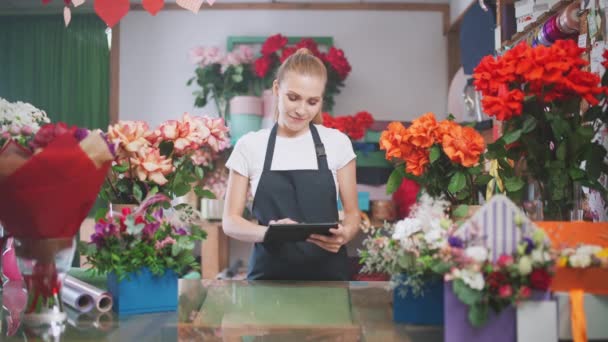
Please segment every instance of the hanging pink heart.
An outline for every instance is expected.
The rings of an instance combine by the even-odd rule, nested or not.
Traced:
[[[202,7],[203,0],[176,0],[176,3],[181,7],[191,11],[192,12],[196,14],[197,14],[200,9],[201,5]]]
[[[52,0],[42,0],[42,3],[45,5],[49,4]]]
[[[164,0],[143,0],[143,5],[144,9],[152,15],[155,16],[164,6]]]
[[[65,8],[64,6],[64,14],[63,12],[65,25],[67,27],[69,24],[71,20],[71,12],[70,8],[66,6]]]
[[[94,0],[94,7],[95,11],[100,18],[106,23],[108,27],[112,27],[120,21],[128,12],[130,8],[129,0]]]
[[[84,4],[85,0],[72,0],[72,5],[73,3],[74,7],[77,7],[83,4]]]
[[[214,6],[213,5],[215,2],[215,0],[207,0],[207,2],[210,6]]]

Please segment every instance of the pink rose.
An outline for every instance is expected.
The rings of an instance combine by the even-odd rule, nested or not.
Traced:
[[[531,289],[530,288],[526,286],[522,286],[519,291],[519,298],[524,299],[530,297],[531,293]]]
[[[506,254],[502,254],[497,261],[498,266],[502,268],[505,267],[507,267],[513,264],[514,260],[512,256]]]
[[[512,287],[511,286],[507,284],[508,285],[504,285],[500,286],[499,291],[499,297],[502,298],[507,298],[513,295]]]
[[[190,62],[193,64],[200,64],[204,62],[205,58],[205,49],[202,47],[196,47],[192,49],[191,48],[189,55]]]

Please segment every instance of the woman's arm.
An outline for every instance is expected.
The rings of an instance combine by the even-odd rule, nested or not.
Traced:
[[[230,169],[227,188],[224,211],[222,220],[222,224],[225,234],[235,239],[247,242],[262,242],[266,231],[267,227],[255,224],[247,220],[242,217],[245,207],[248,192],[249,182],[248,178]]]
[[[356,185],[356,163],[354,158],[345,166],[337,171],[337,177],[341,200],[344,211],[344,218],[337,229],[329,229],[333,236],[318,235],[314,234],[309,237],[308,241],[313,243],[331,252],[338,252],[341,246],[346,244],[356,237],[359,231],[360,219],[360,214],[358,206],[358,199]]]

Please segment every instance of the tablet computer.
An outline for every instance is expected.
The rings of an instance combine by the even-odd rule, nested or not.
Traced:
[[[289,242],[306,241],[311,234],[325,235],[329,236],[333,234],[328,230],[338,227],[338,222],[330,222],[326,223],[308,223],[286,224],[271,224],[266,232],[264,239],[264,242]]]

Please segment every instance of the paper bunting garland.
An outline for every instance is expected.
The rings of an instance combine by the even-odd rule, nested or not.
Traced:
[[[192,12],[196,14],[197,14],[200,9],[201,5],[202,7],[203,0],[177,0],[176,3],[181,7],[191,11]]]
[[[143,0],[143,8],[152,15],[155,16],[164,6],[164,0]]]
[[[68,26],[71,20],[71,11],[69,7],[66,6],[65,5],[63,14],[64,18],[64,22],[66,27]]]
[[[83,4],[84,4],[85,0],[72,0],[72,5],[73,3],[74,7],[78,7]]]
[[[94,0],[94,7],[95,11],[100,18],[105,22],[107,26],[111,28],[121,20],[128,12],[130,8],[129,0]]]
[[[207,0],[207,2],[210,6],[214,6],[213,5],[215,2],[215,0]]]

